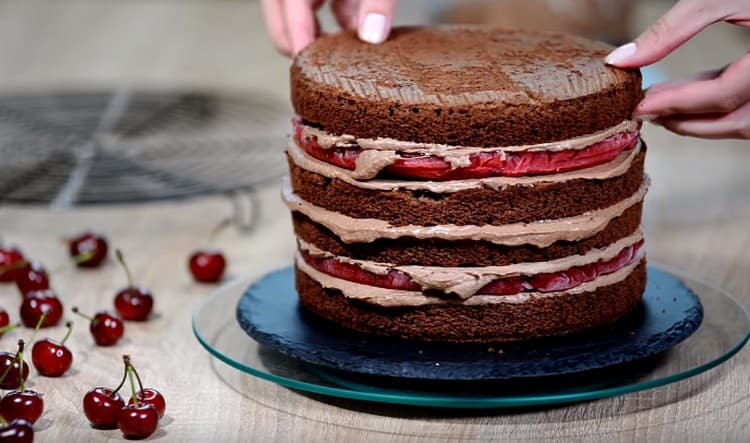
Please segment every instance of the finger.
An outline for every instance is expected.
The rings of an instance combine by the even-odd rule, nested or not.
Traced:
[[[683,0],[678,3],[633,42],[622,46],[616,49],[605,58],[606,63],[623,68],[639,68],[659,61],[709,25],[729,17],[733,12],[725,5],[708,5],[702,0]]]
[[[323,2],[316,0],[283,0],[283,7],[285,27],[291,48],[292,54],[295,55],[309,45],[315,38],[320,29],[315,12],[317,8]]]
[[[284,15],[282,7],[281,0],[263,0],[262,5],[266,28],[275,46],[280,53],[288,56],[292,55],[291,45],[287,36],[285,28]]]
[[[682,135],[713,139],[731,138],[750,139],[750,103],[746,103],[745,105],[730,113],[722,115],[712,116],[679,116],[667,117],[654,120],[653,122],[660,125],[673,132]]]
[[[359,6],[360,2],[359,0],[333,0],[331,4],[331,8],[335,18],[342,29],[357,30]]]
[[[732,112],[750,101],[750,54],[730,66],[714,79],[693,81],[685,83],[675,83],[675,86],[650,92],[636,108],[635,115],[664,116],[686,114],[724,114]]]
[[[397,2],[396,0],[361,0],[358,16],[358,35],[361,40],[375,44],[379,44],[386,40],[391,29],[392,20]]]
[[[711,80],[716,78],[722,74],[726,68],[725,68],[703,72],[698,74],[691,79],[679,79],[666,81],[654,84],[645,91],[646,97],[655,93],[680,87],[696,81],[707,80]]]

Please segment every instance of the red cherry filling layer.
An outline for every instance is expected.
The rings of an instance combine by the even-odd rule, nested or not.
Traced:
[[[513,177],[559,173],[588,168],[614,160],[621,152],[635,148],[639,138],[639,131],[619,133],[580,150],[505,152],[499,151],[478,153],[470,155],[470,166],[453,168],[451,164],[440,157],[402,153],[400,158],[383,170],[384,174],[390,177],[435,180],[439,181],[504,176]],[[304,123],[298,118],[293,120],[295,138],[298,144],[306,153],[319,160],[350,170],[355,170],[357,159],[362,151],[359,147],[324,149],[319,145],[315,136],[303,136]]]
[[[491,295],[513,295],[525,292],[551,292],[569,290],[604,275],[610,274],[634,262],[637,259],[645,241],[641,240],[625,248],[614,257],[608,260],[600,260],[594,263],[570,268],[564,271],[526,276],[517,276],[502,278],[489,283],[479,290],[476,294]],[[355,264],[341,261],[336,258],[314,256],[305,251],[300,251],[305,262],[316,270],[341,279],[366,285],[389,289],[411,291],[420,291],[421,287],[406,274],[397,270],[391,270],[385,275],[379,275],[365,270]]]

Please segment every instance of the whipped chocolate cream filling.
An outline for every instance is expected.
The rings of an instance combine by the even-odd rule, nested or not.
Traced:
[[[599,277],[569,290],[553,292],[525,292],[513,295],[475,295],[465,300],[439,297],[425,294],[421,292],[396,290],[365,285],[337,278],[321,272],[313,268],[304,261],[299,252],[296,253],[295,261],[298,268],[325,288],[339,290],[345,297],[384,307],[410,307],[437,304],[456,304],[468,306],[484,305],[500,303],[523,303],[536,298],[544,298],[580,294],[586,292],[594,291],[599,288],[621,282],[640,264],[645,256],[645,248],[641,248],[638,255],[631,263],[616,271]]]
[[[482,153],[499,152],[504,160],[508,153],[547,151],[552,152],[581,150],[620,134],[632,134],[632,138],[637,138],[640,124],[633,120],[627,120],[608,129],[592,134],[567,140],[539,144],[488,148],[455,146],[439,144],[417,143],[386,138],[370,139],[362,139],[347,135],[332,135],[322,130],[305,125],[295,119],[295,125],[302,128],[295,130],[295,144],[299,144],[300,140],[311,139],[322,149],[343,148],[356,148],[361,149],[354,168],[350,173],[352,178],[360,180],[373,179],[384,169],[402,158],[402,154],[410,155],[438,157],[450,164],[452,169],[468,167],[472,164],[472,156]]]
[[[470,267],[447,267],[388,264],[365,260],[358,260],[329,253],[299,239],[299,249],[313,256],[331,258],[338,261],[355,265],[368,272],[378,275],[387,275],[392,269],[408,276],[425,291],[434,290],[448,294],[454,294],[465,300],[471,297],[488,284],[499,279],[520,275],[530,276],[563,271],[576,267],[613,259],[626,248],[634,245],[643,239],[643,233],[639,228],[636,232],[613,243],[604,248],[591,250],[584,254],[571,256],[544,262],[520,263],[502,266]]]
[[[391,162],[392,158],[385,154],[368,151],[362,153],[357,160],[357,170],[351,171],[317,159],[309,155],[295,143],[289,143],[287,150],[288,155],[296,165],[308,171],[333,179],[340,179],[346,183],[360,188],[387,191],[399,189],[410,190],[425,190],[436,193],[449,193],[485,187],[495,190],[503,190],[513,186],[533,186],[543,183],[563,182],[578,179],[594,179],[603,180],[623,175],[630,167],[634,159],[641,150],[643,144],[639,141],[636,148],[623,151],[612,161],[588,168],[556,174],[515,177],[491,177],[485,178],[442,181],[425,181],[378,179],[366,181],[359,179],[360,175],[357,171],[362,163],[362,171],[366,177],[371,176],[374,170],[376,176],[384,165],[371,158],[370,152],[377,155],[383,162]]]
[[[411,237],[419,239],[438,238],[449,240],[482,240],[509,246],[528,244],[543,248],[559,241],[577,241],[591,236],[603,230],[612,219],[619,216],[628,208],[643,200],[649,185],[649,178],[644,176],[644,181],[638,191],[625,199],[612,206],[575,216],[552,220],[544,220],[528,223],[518,223],[503,225],[453,225],[419,226],[415,225],[393,226],[387,221],[370,218],[355,218],[311,204],[293,193],[289,178],[285,178],[282,187],[282,198],[290,210],[299,212],[315,222],[326,227],[346,243],[368,243],[381,238],[394,239],[402,237]]]
[[[323,130],[302,124],[302,137],[314,137],[322,149],[359,147],[364,150],[392,151],[415,154],[439,156],[446,159],[451,156],[466,155],[483,152],[496,152],[547,151],[580,150],[604,140],[614,135],[626,132],[633,132],[639,130],[640,124],[635,120],[626,120],[615,126],[592,134],[560,141],[544,143],[514,146],[484,147],[472,147],[425,143],[418,143],[388,138],[360,138],[350,135],[332,135]]]

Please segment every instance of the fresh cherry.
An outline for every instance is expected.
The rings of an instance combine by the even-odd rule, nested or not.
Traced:
[[[2,328],[9,325],[9,317],[8,313],[4,309],[0,308],[0,328]]]
[[[116,295],[114,301],[115,308],[122,318],[126,320],[143,321],[147,319],[151,312],[153,307],[153,294],[147,289],[136,287],[133,283],[133,277],[128,267],[120,250],[116,250],[118,260],[122,266],[127,276],[128,286],[120,290]]]
[[[87,392],[83,399],[83,409],[86,416],[92,425],[97,428],[113,428],[117,427],[120,410],[125,407],[124,399],[118,393],[111,389],[104,387],[95,387]]]
[[[18,389],[28,377],[29,373],[29,367],[23,359],[24,340],[18,340],[18,353],[15,354],[7,352],[0,353],[0,388],[5,389]]]
[[[42,265],[36,262],[28,263],[17,271],[15,281],[17,287],[22,296],[24,296],[28,293],[34,291],[38,291],[50,289],[49,276],[47,272]]]
[[[193,252],[189,260],[189,268],[194,279],[199,282],[206,282],[211,283],[218,282],[222,276],[226,266],[226,261],[223,255],[220,251],[211,249],[200,249]]]
[[[0,400],[0,413],[6,420],[21,419],[25,420],[31,423],[35,423],[42,414],[44,409],[44,404],[42,395],[32,390],[15,390],[10,392]]]
[[[63,312],[63,305],[53,290],[44,290],[27,293],[21,305],[20,312],[21,319],[23,324],[28,327],[33,327],[39,322],[42,315],[46,315],[40,327],[48,327],[56,325],[61,319]]]
[[[23,369],[21,372],[21,364],[17,358],[17,355],[9,352],[0,352],[0,373],[5,376],[0,375],[0,388],[5,389],[18,389],[21,385],[21,377],[24,381],[28,378],[29,368],[25,361],[23,363]]]
[[[3,424],[0,428],[0,442],[17,443],[33,443],[34,435],[32,424],[24,420],[20,420],[11,420],[9,423],[3,420]]]
[[[128,404],[130,405],[144,403],[153,405],[157,411],[159,418],[163,417],[165,413],[166,405],[165,399],[159,391],[153,388],[144,388],[140,377],[137,371],[130,361],[130,355],[123,355],[123,361],[125,365],[126,371],[130,371],[135,377],[138,383],[139,389],[129,400]]]
[[[64,345],[71,334],[73,323],[68,321],[67,326],[68,330],[64,338],[59,342],[50,338],[46,338],[36,342],[32,348],[32,362],[40,375],[51,377],[56,377],[61,376],[71,367],[73,360],[73,353]]]
[[[0,402],[0,415],[5,419],[22,419],[34,424],[42,414],[44,407],[44,403],[41,395],[35,391],[25,389],[25,374],[21,374],[20,383],[20,389],[9,392]],[[18,351],[16,355],[16,360],[23,361],[24,345],[24,340],[18,340]],[[18,368],[28,370],[28,365],[24,368]]]
[[[118,425],[125,438],[132,439],[141,439],[146,438],[152,434],[157,428],[159,417],[154,405],[143,403],[136,405],[130,405],[126,406],[120,410],[118,418]]]
[[[18,269],[23,266],[24,256],[17,248],[8,246],[0,246],[0,282],[10,283],[15,280]]]
[[[155,407],[160,419],[165,415],[166,404],[165,399],[159,391],[153,388],[146,388],[138,391],[136,395],[137,399],[140,404],[149,404]],[[134,404],[134,397],[129,399],[128,405]]]
[[[118,425],[125,438],[146,438],[154,432],[165,406],[163,397],[155,390],[151,393],[144,390],[142,385],[141,380],[132,364],[128,355],[124,355],[123,360],[125,368],[125,374],[130,381],[131,391],[132,392],[131,403],[124,407],[120,412],[118,420]],[[157,406],[153,404],[140,401],[141,393],[146,397],[152,394],[156,400]],[[134,378],[137,378],[140,390],[136,393]],[[161,414],[157,409],[159,406],[163,408]]]
[[[108,250],[108,245],[105,237],[101,235],[87,231],[69,240],[69,253],[79,267],[94,268],[99,266],[106,259]],[[80,260],[81,257],[86,259]]]
[[[124,333],[124,326],[122,320],[118,317],[106,311],[99,311],[93,318],[80,312],[77,307],[73,307],[73,312],[89,320],[89,329],[93,337],[96,344],[100,346],[110,346],[117,343]]]

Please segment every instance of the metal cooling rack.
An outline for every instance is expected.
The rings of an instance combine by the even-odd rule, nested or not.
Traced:
[[[283,153],[285,135],[288,130],[288,110],[276,102],[257,94],[218,94],[206,92],[72,92],[0,96],[0,202],[48,204],[57,207],[102,203],[136,202],[248,190],[254,186],[278,177],[284,173],[285,165]]]

